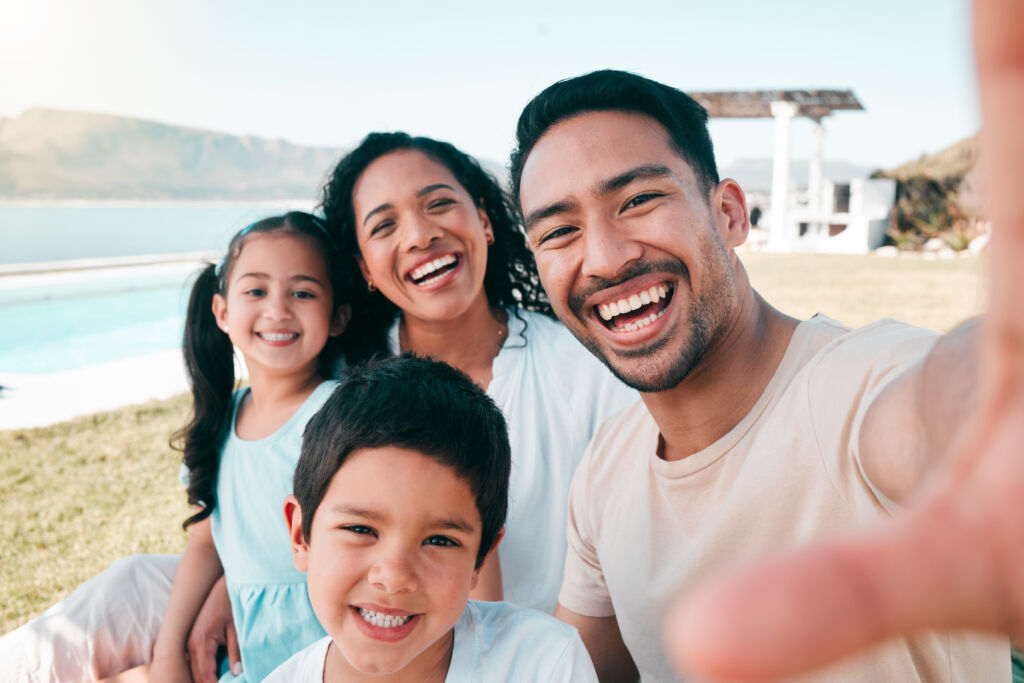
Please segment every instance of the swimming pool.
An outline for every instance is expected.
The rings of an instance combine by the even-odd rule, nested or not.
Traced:
[[[4,333],[0,337],[0,372],[46,374],[180,347],[189,287],[198,264],[189,263],[69,273],[18,279],[0,278],[0,320]]]

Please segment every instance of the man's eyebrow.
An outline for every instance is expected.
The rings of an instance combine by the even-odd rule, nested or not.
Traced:
[[[420,198],[424,196],[429,193],[439,189],[448,189],[454,191],[456,189],[445,183],[435,183],[437,184],[428,185],[421,189],[416,193],[416,197]]]
[[[675,177],[673,171],[666,166],[659,164],[645,164],[628,170],[606,180],[598,185],[598,195],[606,195],[621,189],[637,180],[643,180],[670,177]]]
[[[579,204],[576,200],[565,199],[553,203],[530,212],[524,218],[524,227],[527,233],[539,222],[551,216],[572,211],[579,208]]]
[[[364,225],[371,217],[378,213],[394,208],[392,204],[388,203],[384,203],[373,209],[367,213],[362,221]]]

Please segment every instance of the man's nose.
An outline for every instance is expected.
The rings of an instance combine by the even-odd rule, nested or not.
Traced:
[[[581,267],[582,275],[596,279],[613,280],[630,265],[641,258],[643,253],[643,246],[626,231],[621,229],[614,221],[599,217],[590,220],[584,233],[584,249]]]

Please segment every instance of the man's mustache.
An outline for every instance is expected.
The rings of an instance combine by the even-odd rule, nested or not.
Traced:
[[[652,273],[663,273],[681,276],[689,285],[689,270],[680,260],[665,260],[634,263],[614,279],[595,277],[590,278],[586,283],[569,294],[568,303],[570,310],[578,317],[583,318],[583,308],[586,300],[598,292],[615,287],[631,279]]]

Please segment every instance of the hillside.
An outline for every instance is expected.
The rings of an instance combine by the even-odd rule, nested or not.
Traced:
[[[307,198],[315,195],[323,177],[344,151],[337,148],[302,147],[282,141],[212,132],[111,115],[33,108],[14,118],[0,119],[0,198],[181,199],[258,199]]]

